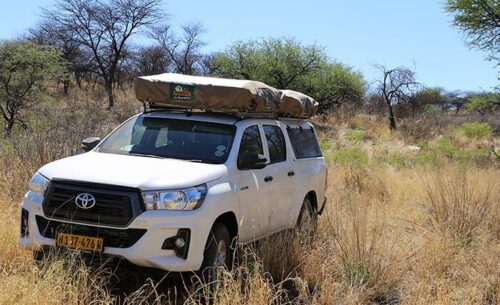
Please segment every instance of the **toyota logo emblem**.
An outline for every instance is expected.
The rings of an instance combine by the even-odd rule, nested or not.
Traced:
[[[95,206],[96,202],[96,200],[94,196],[88,193],[82,193],[78,195],[77,195],[75,199],[75,203],[79,208],[84,209],[89,209]]]

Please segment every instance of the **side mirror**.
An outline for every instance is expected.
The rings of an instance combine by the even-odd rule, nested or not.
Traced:
[[[267,160],[264,155],[255,153],[247,152],[238,157],[238,168],[242,170],[257,169],[261,169],[267,166]]]
[[[94,148],[100,143],[101,139],[97,137],[88,137],[90,138],[85,138],[81,143],[81,147],[84,152],[87,152],[93,149]]]

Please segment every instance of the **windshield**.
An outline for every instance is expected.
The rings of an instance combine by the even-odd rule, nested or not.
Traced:
[[[170,158],[188,160],[197,162],[221,164],[225,162],[228,156],[236,129],[233,125],[195,121],[153,117],[139,116],[130,120],[120,127],[99,145],[97,152],[133,155],[142,155],[150,157]]]

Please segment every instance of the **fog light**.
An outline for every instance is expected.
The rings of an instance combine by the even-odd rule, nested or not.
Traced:
[[[190,229],[179,229],[176,235],[168,238],[164,240],[161,249],[166,250],[174,250],[177,257],[186,259],[188,254],[190,239]]]
[[[186,244],[185,240],[181,237],[177,238],[175,241],[175,245],[177,248],[181,248],[185,246]]]

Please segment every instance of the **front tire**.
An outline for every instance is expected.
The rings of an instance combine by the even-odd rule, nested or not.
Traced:
[[[210,285],[211,291],[215,288],[224,270],[228,270],[231,268],[232,262],[231,236],[226,226],[220,223],[215,223],[210,232],[206,247],[204,253],[204,258],[201,269],[202,273],[202,277],[205,282]]]

